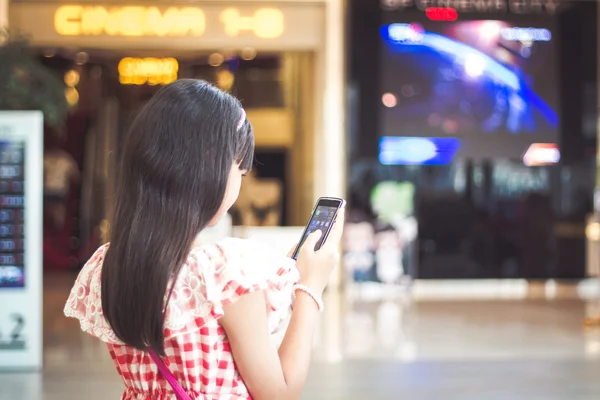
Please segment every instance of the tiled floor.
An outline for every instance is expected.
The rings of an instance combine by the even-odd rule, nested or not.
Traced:
[[[583,329],[582,322],[591,306],[571,296],[551,301],[538,299],[493,301],[458,300],[416,301],[407,296],[388,301],[354,302],[335,294],[328,294],[326,309],[316,342],[315,360],[303,399],[310,400],[401,399],[520,400],[573,400],[600,399],[600,329]],[[45,277],[45,369],[43,374],[0,374],[0,400],[22,399],[26,400],[119,399],[122,388],[121,383],[102,344],[80,333],[76,322],[64,319],[61,313],[70,278],[63,276]]]

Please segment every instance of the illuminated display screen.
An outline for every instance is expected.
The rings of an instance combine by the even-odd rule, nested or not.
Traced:
[[[409,137],[384,137],[380,139],[379,150],[379,160],[381,164],[388,165],[442,165],[449,164],[460,147],[460,141],[455,138]]]
[[[380,116],[382,137],[400,136],[417,137],[453,137],[462,140],[458,157],[479,158],[509,158],[520,159],[532,143],[556,142],[559,128],[555,41],[552,17],[513,18],[509,21],[492,19],[480,20],[432,21],[422,14],[407,13],[401,21],[394,17],[381,26],[382,43],[381,62],[382,75]]]
[[[24,274],[25,265],[24,260],[24,172],[24,142],[0,141],[0,287],[23,287],[25,283]]]

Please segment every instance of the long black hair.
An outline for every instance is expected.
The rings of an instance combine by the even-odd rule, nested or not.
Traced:
[[[125,141],[117,174],[117,183],[111,231],[111,242],[103,264],[102,277],[102,304],[104,316],[118,337],[126,344],[142,350],[151,349],[164,356],[164,298],[170,291],[169,282],[177,276],[195,238],[217,214],[225,195],[229,174],[234,161],[240,163],[240,169],[250,170],[254,155],[254,140],[252,131],[239,101],[230,95],[203,81],[183,78],[161,89],[143,108],[133,123]]]

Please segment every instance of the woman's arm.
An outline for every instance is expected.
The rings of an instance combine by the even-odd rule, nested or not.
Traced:
[[[313,338],[318,316],[318,308],[313,299],[301,291],[297,291],[297,295],[293,313],[283,341],[278,352],[271,340],[267,322],[266,304],[263,292],[257,292],[245,295],[235,303],[225,307],[225,312],[220,322],[227,334],[238,370],[254,400],[292,400],[300,397],[307,375],[311,357]]]
[[[220,321],[227,334],[238,370],[254,400],[294,400],[300,397],[307,375],[310,362],[313,338],[318,316],[318,306],[314,299],[303,291],[297,290],[291,319],[278,352],[271,342],[267,319],[265,298],[262,291],[242,296],[238,301],[225,307],[224,314]],[[338,212],[338,222],[334,223],[328,239],[318,251],[313,251],[322,234],[319,230],[309,235],[301,248],[297,264],[303,286],[310,288],[314,295],[321,296],[334,267],[339,261],[339,244],[343,229],[344,213],[343,209]]]

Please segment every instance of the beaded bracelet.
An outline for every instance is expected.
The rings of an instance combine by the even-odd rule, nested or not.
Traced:
[[[324,310],[324,306],[322,301],[320,297],[316,296],[312,290],[308,287],[304,285],[300,284],[295,284],[293,287],[293,294],[294,300],[296,296],[295,294],[297,290],[299,290],[303,292],[313,299],[316,304],[318,308],[318,311],[321,312]]]

